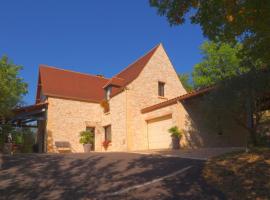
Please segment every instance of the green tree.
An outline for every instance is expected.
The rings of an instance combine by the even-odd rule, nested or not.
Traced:
[[[247,72],[249,69],[240,65],[241,60],[238,56],[240,49],[241,51],[242,45],[240,44],[232,45],[225,43],[221,43],[209,42],[207,41],[202,44],[201,49],[203,57],[203,61],[195,65],[192,73],[193,81],[195,88],[203,87],[215,84],[223,80],[229,79],[229,78],[240,75]]]
[[[186,90],[188,92],[190,92],[194,89],[192,84],[190,80],[190,75],[186,73],[182,73],[184,74],[178,74],[178,76],[183,86]]]
[[[27,85],[23,80],[23,79],[18,76],[20,71],[23,68],[20,66],[18,66],[9,61],[8,57],[7,56],[3,56],[0,60],[0,119],[4,119],[10,115],[11,114],[11,110],[15,107],[21,102],[22,98],[27,92]]]
[[[171,25],[176,25],[183,24],[187,18],[191,20],[191,23],[198,24],[202,27],[203,32],[205,36],[214,41],[220,41],[229,43],[233,42],[235,43],[240,41],[243,45],[243,49],[241,51],[242,55],[248,58],[252,58],[253,61],[259,60],[269,66],[270,60],[270,36],[269,38],[270,32],[270,1],[268,0],[192,0],[149,0],[152,7],[156,7],[159,15],[166,16]]]

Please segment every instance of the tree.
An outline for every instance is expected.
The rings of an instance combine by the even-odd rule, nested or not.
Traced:
[[[190,80],[190,75],[188,74],[184,74],[184,73],[182,74],[178,74],[178,76],[183,86],[186,90],[188,92],[190,92],[194,89],[192,84]]]
[[[220,41],[229,43],[234,42],[234,43],[241,42],[243,46],[241,53],[243,57],[250,58],[254,61],[259,60],[269,67],[270,60],[270,36],[269,38],[270,32],[270,1],[268,0],[206,0],[149,0],[152,7],[156,7],[159,15],[166,16],[171,25],[182,25],[189,16],[191,23],[198,24],[202,27],[203,32],[205,36],[214,41]],[[188,12],[191,15],[187,15]]]
[[[263,112],[264,102],[262,101],[264,94],[267,94],[270,87],[270,75],[268,70],[262,70],[258,67],[261,63],[257,62],[251,67],[243,67],[241,58],[238,57],[240,51],[243,45],[239,44],[233,45],[225,43],[205,42],[201,47],[203,56],[203,60],[199,63],[195,65],[192,74],[194,87],[197,88],[208,86],[215,85],[215,89],[204,97],[201,103],[200,101],[203,115],[201,120],[205,126],[219,132],[233,126],[234,123],[245,129],[249,134],[251,144],[256,145],[257,143],[257,136],[258,129]]]
[[[11,110],[15,107],[21,102],[22,98],[27,92],[27,85],[23,80],[22,78],[18,77],[19,73],[19,71],[23,68],[20,66],[18,66],[9,61],[8,57],[7,56],[3,56],[0,60],[0,119],[4,119],[10,115],[11,115]]]
[[[225,43],[221,43],[209,42],[207,41],[202,44],[201,49],[203,57],[203,61],[195,65],[192,74],[193,79],[194,87],[197,88],[203,87],[216,84],[221,81],[228,79],[232,77],[242,75],[240,74],[246,73],[249,69],[240,65],[241,60],[238,56],[239,51],[242,49],[242,45],[237,43],[236,45],[232,45]]]

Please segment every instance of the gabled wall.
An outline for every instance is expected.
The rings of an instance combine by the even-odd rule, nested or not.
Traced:
[[[178,96],[185,94],[186,92],[178,78],[177,74],[170,61],[165,51],[161,44],[152,57],[137,78],[127,86],[127,118],[128,130],[127,134],[128,142],[128,150],[140,150],[148,148],[147,141],[147,123],[144,117],[141,112],[142,108],[159,103]],[[158,81],[165,82],[165,97],[158,97]]]

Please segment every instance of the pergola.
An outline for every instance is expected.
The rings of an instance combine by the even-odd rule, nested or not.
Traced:
[[[48,103],[46,102],[41,102],[43,103],[38,103],[33,105],[17,108],[13,110],[13,117],[11,117],[8,121],[8,123],[15,127],[26,128],[36,128],[38,149],[38,152],[45,152],[46,147],[45,146],[44,140],[45,134],[45,126],[47,118],[47,113]]]
[[[13,110],[14,114],[14,116],[9,120],[12,125],[23,127],[37,127],[37,125],[30,125],[28,124],[32,122],[45,121],[46,119],[46,112],[48,104],[47,102],[42,102],[44,103],[40,103],[28,106],[18,108]]]

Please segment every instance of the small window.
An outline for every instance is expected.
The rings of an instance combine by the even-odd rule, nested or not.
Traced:
[[[105,90],[105,96],[106,100],[109,100],[110,98],[111,93],[112,89],[111,85],[110,87],[109,85]]]
[[[165,86],[165,83],[163,82],[158,82],[158,96],[160,96],[164,97],[165,95],[165,90],[164,92],[165,88],[164,90]]]
[[[105,133],[105,140],[108,141],[112,141],[111,132],[111,125],[106,126],[104,127]]]

